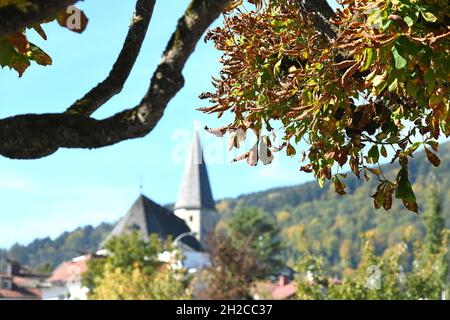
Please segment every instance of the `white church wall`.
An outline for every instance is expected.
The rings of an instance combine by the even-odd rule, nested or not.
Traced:
[[[200,210],[190,210],[186,209],[182,208],[184,209],[178,209],[174,211],[174,214],[185,221],[188,226],[192,232],[194,232],[197,239],[200,240],[201,234],[200,235],[201,229],[200,231],[201,219],[201,214]]]
[[[190,251],[186,250],[183,254],[184,254],[184,258],[183,263],[184,268],[191,272],[194,272],[206,267],[210,267],[210,262],[209,255],[203,252]]]
[[[218,214],[214,210],[208,209],[186,209],[178,209],[174,211],[175,215],[184,220],[192,232],[194,232],[197,239],[204,245],[206,241],[208,236],[213,233],[218,220]]]

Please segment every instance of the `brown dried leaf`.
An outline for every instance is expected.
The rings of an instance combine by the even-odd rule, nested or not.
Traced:
[[[430,149],[425,148],[425,150],[427,157],[429,161],[433,166],[437,167],[441,164],[441,160],[440,159],[436,154],[429,150]]]

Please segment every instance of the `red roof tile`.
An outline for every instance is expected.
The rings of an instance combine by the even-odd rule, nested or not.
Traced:
[[[272,295],[273,299],[279,300],[286,299],[292,296],[296,293],[297,289],[296,283],[292,282],[284,286],[280,286],[276,288],[276,289],[272,291]]]
[[[20,288],[11,290],[7,289],[0,289],[0,298],[15,299],[39,299],[43,296],[42,295],[40,290],[35,288]]]
[[[74,277],[78,277],[82,275],[87,269],[87,261],[90,259],[87,255],[85,259],[78,260],[75,262],[71,261],[67,262],[64,262],[55,269],[48,281],[53,282],[66,282],[74,279]]]

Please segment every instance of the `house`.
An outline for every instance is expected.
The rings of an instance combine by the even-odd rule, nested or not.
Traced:
[[[42,299],[47,300],[86,300],[87,298],[88,289],[82,286],[82,275],[87,269],[87,263],[91,257],[91,255],[84,255],[61,264],[54,270],[52,274],[47,280],[47,286],[41,289]]]
[[[255,300],[283,300],[290,299],[294,298],[297,291],[297,285],[295,281],[293,281],[296,273],[293,269],[288,267],[285,267],[279,270],[278,274],[271,277],[271,281],[261,281],[256,283],[252,289],[252,295]]]
[[[264,281],[256,284],[252,291],[254,300],[284,300],[289,299],[294,297],[297,291],[297,286],[295,282],[291,280],[291,278],[285,275],[280,275],[277,282],[270,282]]]
[[[17,261],[8,260],[8,264],[6,272],[0,273],[0,300],[30,300],[41,299],[42,295],[41,287],[45,286],[45,281],[48,275],[44,274],[35,273],[23,267]]]
[[[294,274],[292,273],[288,275],[284,274],[280,275],[277,282],[263,281],[256,284],[252,290],[252,295],[255,300],[285,300],[294,299],[298,289],[298,285],[293,279]],[[307,272],[305,276],[307,283],[311,285],[317,282],[321,284],[326,288],[329,286],[338,286],[342,284],[342,281],[336,277],[332,278],[322,277],[319,279],[314,279],[312,272]]]
[[[191,273],[195,272],[209,264],[209,258],[204,249],[207,245],[207,237],[213,233],[219,216],[216,211],[206,166],[204,159],[199,137],[196,131],[189,152],[179,193],[173,211],[162,206],[142,194],[137,199],[125,215],[113,228],[109,235],[104,239],[95,255],[100,256],[108,253],[104,249],[105,242],[114,237],[136,231],[144,240],[148,240],[152,234],[157,234],[163,241],[170,237],[182,252],[183,257],[179,264]],[[92,258],[89,254],[61,264],[48,279],[49,287],[45,289],[43,295],[43,299],[86,299],[87,288],[83,288],[81,281],[82,275],[87,269],[87,261]],[[172,262],[172,252],[162,252],[159,257],[161,261]]]
[[[295,295],[297,291],[297,287],[296,283],[292,281],[288,278],[284,276],[280,276],[278,284],[271,293],[271,298],[275,300],[282,300],[289,299],[295,296]]]

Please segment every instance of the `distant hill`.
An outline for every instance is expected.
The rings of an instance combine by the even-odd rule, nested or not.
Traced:
[[[9,250],[0,250],[0,270],[5,267],[5,257],[12,258],[32,267],[36,268],[48,262],[54,267],[62,262],[73,258],[80,255],[80,253],[97,249],[100,243],[112,228],[111,224],[103,223],[95,227],[90,226],[80,227],[70,232],[64,232],[54,240],[49,238],[37,239],[27,245],[14,244]]]
[[[226,213],[233,210],[238,207],[256,206],[264,209],[268,212],[276,213],[277,211],[287,209],[291,210],[302,205],[309,208],[312,203],[314,209],[328,201],[332,201],[338,199],[342,199],[338,205],[344,207],[355,206],[359,209],[365,206],[365,201],[371,201],[371,199],[366,197],[362,199],[364,202],[357,201],[357,204],[352,203],[360,198],[355,196],[371,195],[375,190],[377,180],[372,179],[368,182],[356,178],[353,174],[349,174],[345,182],[348,185],[346,190],[348,194],[342,197],[335,194],[333,187],[327,186],[321,189],[315,181],[302,184],[297,186],[281,187],[239,196],[236,198],[225,199],[218,202],[218,206],[221,211]],[[450,143],[441,145],[439,155],[443,163],[437,168],[432,167],[427,160],[424,152],[418,152],[414,159],[410,159],[410,178],[415,191],[417,191],[419,200],[421,196],[423,196],[421,187],[424,187],[425,179],[431,174],[435,175],[442,190],[448,190],[450,179]],[[385,175],[394,177],[394,166],[382,166]],[[395,205],[393,210],[388,211],[390,215],[399,213],[399,209]],[[401,213],[408,212],[402,208]]]
[[[360,233],[370,230],[376,230],[377,250],[381,253],[386,247],[399,242],[402,238],[406,227],[413,227],[410,243],[410,247],[412,251],[414,241],[423,239],[425,230],[423,212],[427,196],[427,185],[432,175],[440,188],[442,203],[442,213],[449,229],[450,222],[450,142],[441,146],[439,154],[442,161],[440,167],[436,168],[431,165],[423,152],[418,153],[410,162],[410,174],[411,182],[419,203],[421,215],[417,215],[406,210],[400,200],[394,200],[393,208],[387,212],[383,209],[375,210],[373,206],[373,199],[369,196],[374,194],[377,184],[377,180],[373,178],[368,182],[358,179],[350,173],[346,181],[348,194],[342,197],[336,194],[333,186],[329,185],[320,190],[316,182],[310,182],[297,186],[272,189],[266,191],[243,195],[233,199],[225,199],[218,202],[217,206],[225,216],[242,207],[259,207],[278,222],[288,246],[287,258],[295,256],[296,247],[306,246],[314,253],[325,257],[327,262],[333,266],[341,260],[339,255],[347,254],[351,266],[355,266],[358,261],[360,249]],[[396,170],[391,166],[382,166],[385,176],[395,177]],[[298,237],[299,233],[304,228],[306,243],[302,243]],[[336,266],[335,270],[341,270],[341,266]]]
[[[298,246],[305,245],[315,253],[323,255],[331,265],[340,260],[339,255],[347,254],[351,266],[358,262],[359,248],[359,233],[374,229],[377,235],[377,248],[381,251],[387,246],[397,242],[401,239],[405,227],[412,226],[414,230],[411,241],[423,239],[424,229],[423,216],[418,216],[404,209],[400,202],[395,199],[393,207],[390,211],[374,210],[371,196],[374,192],[376,185],[375,179],[365,182],[350,175],[346,182],[348,194],[342,198],[335,193],[333,187],[326,186],[321,190],[315,182],[293,186],[272,189],[265,191],[242,195],[236,198],[224,199],[217,202],[217,208],[225,219],[238,208],[249,207],[257,207],[278,221],[288,248],[287,257],[295,256]],[[95,250],[101,241],[112,228],[110,224],[104,223],[96,227],[88,226],[64,233],[53,241],[49,238],[36,240],[25,246],[16,244],[8,250],[0,250],[0,260],[7,255],[33,267],[49,262],[54,266],[79,254],[79,252]],[[450,161],[450,143],[441,146],[440,156],[443,162],[439,168],[431,167],[423,153],[418,153],[415,159],[410,162],[411,181],[422,210],[426,200],[427,182],[431,174],[435,175],[442,194],[442,209],[448,225],[450,220]],[[298,235],[304,229],[307,242],[301,244]],[[393,175],[393,170],[385,169],[387,175]],[[341,266],[336,266],[335,270],[340,270]]]

